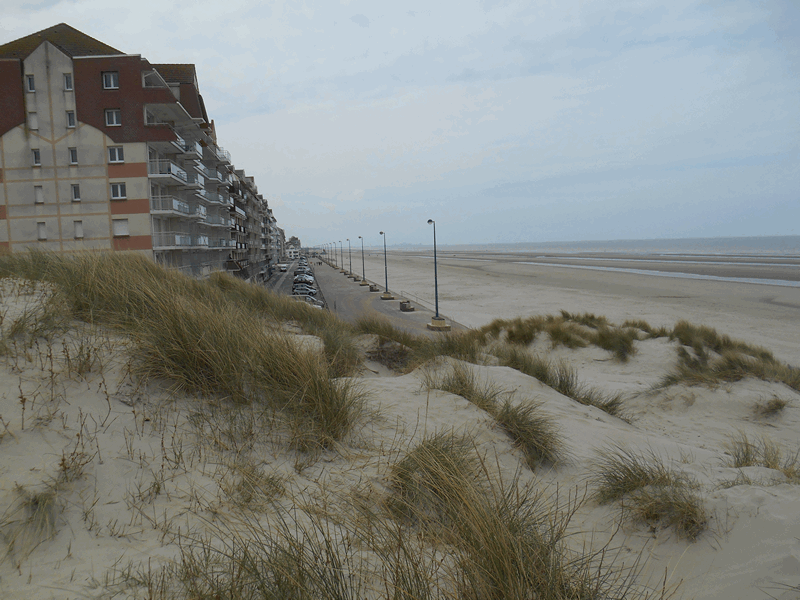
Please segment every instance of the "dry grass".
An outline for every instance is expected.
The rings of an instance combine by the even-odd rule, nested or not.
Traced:
[[[455,362],[448,365],[443,373],[432,368],[425,371],[424,376],[424,383],[428,389],[438,389],[461,396],[479,408],[492,414],[496,413],[500,397],[509,394],[506,390],[489,380],[481,381],[473,368],[462,362]]]
[[[788,405],[789,401],[774,394],[770,399],[761,399],[753,405],[753,412],[757,417],[766,418],[773,418],[780,414]]]
[[[345,436],[360,418],[363,396],[351,381],[331,379],[354,373],[361,361],[349,329],[333,316],[221,274],[202,282],[162,268],[139,254],[111,253],[64,255],[36,253],[0,256],[0,272],[36,277],[55,285],[57,298],[69,307],[70,316],[111,327],[131,337],[136,371],[141,377],[171,380],[177,389],[206,396],[225,396],[240,402],[262,402],[286,417],[297,447],[304,449],[324,448]],[[295,318],[325,341],[325,356],[297,347],[282,330],[275,318]]]
[[[532,469],[542,463],[556,464],[565,458],[565,454],[563,440],[553,419],[541,409],[541,404],[531,401],[524,401],[514,405],[508,398],[493,415],[500,426],[511,438],[515,446],[521,450],[525,456],[527,465]]]
[[[713,386],[725,382],[735,382],[747,377],[783,383],[796,391],[800,391],[800,368],[781,363],[775,359],[771,352],[761,347],[734,340],[727,336],[718,334],[713,328],[693,325],[685,321],[679,321],[670,335],[670,339],[679,341],[681,345],[678,349],[678,363],[673,372],[664,377],[657,387],[667,387],[674,384],[703,385]]]
[[[694,540],[707,528],[708,518],[701,499],[693,490],[695,486],[686,476],[667,467],[659,456],[651,451],[642,454],[620,447],[612,447],[598,451],[598,457],[593,466],[590,479],[595,488],[594,497],[600,504],[623,500],[623,510],[627,509],[631,515],[646,522],[663,524],[676,530],[681,536]]]
[[[622,412],[623,398],[622,394],[605,394],[593,388],[580,384],[575,370],[562,361],[552,365],[549,361],[527,351],[508,344],[497,344],[492,347],[491,351],[503,365],[510,367],[537,379],[546,385],[582,404],[596,407],[611,415],[620,416]]]
[[[439,389],[461,396],[493,417],[500,427],[512,440],[515,446],[524,453],[526,464],[532,469],[542,463],[554,464],[565,457],[563,442],[553,418],[542,410],[541,404],[530,400],[524,400],[514,403],[511,399],[513,392],[506,390],[489,380],[481,381],[473,369],[464,363],[459,362],[450,365],[443,373],[429,370],[425,373],[425,385],[430,389]]]
[[[645,321],[627,322],[622,326],[618,327],[608,322],[607,318],[589,313],[575,314],[562,310],[559,316],[537,316],[510,320],[498,319],[477,330],[476,335],[484,344],[487,339],[501,340],[517,346],[526,346],[535,341],[540,332],[548,335],[552,349],[561,346],[573,349],[586,347],[591,344],[611,352],[616,360],[623,362],[636,352],[634,343],[639,337],[639,330],[646,331],[652,338],[653,330]]]
[[[800,447],[794,452],[787,452],[778,444],[766,436],[762,436],[752,441],[743,431],[739,431],[726,446],[726,466],[737,468],[756,466],[764,467],[782,472],[788,480],[794,483],[800,483]]]
[[[390,512],[412,522],[446,527],[451,525],[460,512],[458,506],[479,469],[479,462],[471,439],[467,436],[444,432],[427,437],[406,454],[404,458],[393,465],[389,475],[389,486],[392,492],[388,504]]]

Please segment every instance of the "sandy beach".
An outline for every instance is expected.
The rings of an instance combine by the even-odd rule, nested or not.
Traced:
[[[13,598],[195,597],[161,566],[186,563],[186,550],[204,536],[224,541],[253,531],[254,522],[268,531],[288,515],[326,515],[345,529],[347,540],[354,507],[379,511],[392,488],[387,478],[397,460],[434,432],[466,432],[494,478],[526,484],[548,496],[577,498],[566,544],[572,549],[609,547],[609,562],[637,568],[636,582],[659,597],[717,599],[796,599],[800,591],[800,488],[791,458],[800,440],[800,392],[775,379],[751,376],[702,386],[685,382],[658,388],[659,382],[676,368],[680,343],[665,337],[638,336],[633,354],[623,362],[596,345],[568,349],[540,334],[523,350],[572,369],[579,383],[606,395],[621,394],[622,410],[616,415],[581,402],[487,354],[472,364],[450,358],[407,372],[393,370],[376,359],[377,336],[361,336],[357,344],[366,352],[361,369],[349,378],[364,392],[368,409],[358,428],[320,454],[307,455],[288,446],[280,429],[261,429],[254,409],[225,409],[225,403],[171,390],[170,380],[139,381],[129,372],[129,341],[109,331],[77,322],[50,341],[14,346],[11,327],[24,314],[38,314],[49,295],[47,286],[3,281],[2,327],[7,344],[0,376],[0,507],[0,530],[8,550],[0,566],[0,597]],[[779,362],[800,365],[800,288],[668,277],[530,264],[502,257],[443,256],[439,268],[440,313],[474,329],[500,318],[592,313],[614,323],[641,318],[654,327],[672,328],[681,319],[715,328],[720,334],[771,350]],[[598,502],[593,494],[599,455],[616,447],[660,461],[695,493],[704,511],[701,531],[688,537],[660,519],[633,519],[619,502]],[[429,383],[460,364],[518,404],[532,401],[556,426],[564,454],[555,464],[529,466],[520,450],[489,413],[461,395],[443,391]],[[433,263],[428,257],[390,251],[388,258],[389,289],[433,304]],[[777,451],[781,460],[734,467],[731,443],[742,436]],[[320,352],[325,342],[296,323],[281,324],[299,352]],[[241,500],[244,474],[279,483],[275,498],[259,502],[265,487]],[[97,348],[96,358],[80,373],[65,356],[83,346]],[[383,284],[383,256],[373,252],[365,257],[367,279]],[[36,515],[30,498],[55,498],[38,530],[30,531]],[[359,556],[374,562],[374,547],[359,537]],[[364,597],[386,598],[385,588],[367,586]],[[234,433],[247,420],[249,434]],[[352,281],[354,294],[369,293]]]
[[[642,318],[654,325],[671,326],[680,319],[713,327],[733,337],[768,347],[792,364],[800,364],[800,287],[795,287],[656,276],[520,263],[537,260],[534,255],[493,255],[442,251],[438,265],[440,312],[470,327],[478,327],[494,319],[541,314],[556,314],[561,309],[573,312],[592,312],[615,321]],[[432,308],[434,300],[433,262],[431,253],[388,252],[389,288],[394,291],[414,294]],[[727,266],[723,268],[691,264],[671,265],[667,262],[646,267],[692,273],[703,272],[713,276],[748,278],[765,267]],[[798,259],[771,259],[771,278],[796,281],[800,275]],[[384,255],[372,249],[364,254],[367,278],[384,285]],[[617,261],[595,260],[596,266],[619,267]],[[360,275],[360,253],[353,255],[354,272]],[[561,257],[562,263],[581,264],[573,258]],[[751,260],[761,264],[769,259],[759,257]]]

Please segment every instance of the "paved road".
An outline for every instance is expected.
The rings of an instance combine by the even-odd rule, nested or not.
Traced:
[[[416,309],[412,312],[402,312],[399,308],[399,296],[390,291],[395,296],[395,300],[381,300],[384,288],[380,286],[380,292],[370,292],[368,286],[362,286],[335,268],[323,262],[320,267],[319,261],[310,259],[309,263],[313,268],[318,287],[325,299],[330,310],[346,321],[353,322],[359,317],[375,312],[387,318],[394,326],[415,333],[438,334],[427,329],[427,325],[435,313],[418,305],[412,304]],[[283,293],[283,285],[290,291],[294,266],[290,266],[288,276],[276,291]],[[454,331],[467,329],[460,324],[448,322]],[[285,277],[288,273],[281,273]]]

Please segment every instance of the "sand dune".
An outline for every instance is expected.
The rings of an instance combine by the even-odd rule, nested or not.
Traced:
[[[0,597],[9,598],[147,597],[155,589],[165,597],[195,597],[171,579],[172,589],[157,578],[161,566],[180,559],[190,540],[209,536],[230,539],[229,531],[252,532],[253,523],[272,533],[291,511],[349,524],[353,515],[379,509],[392,490],[388,479],[393,465],[418,443],[437,431],[468,433],[492,477],[531,486],[548,496],[579,498],[566,543],[575,550],[608,544],[617,565],[639,564],[636,585],[669,590],[677,598],[797,598],[800,591],[800,486],[789,469],[763,466],[731,467],[730,443],[743,434],[751,440],[771,440],[788,461],[800,441],[800,393],[784,384],[750,377],[709,386],[680,384],[653,389],[676,366],[678,342],[662,337],[635,341],[636,351],[627,362],[615,361],[610,353],[593,345],[569,350],[540,335],[526,351],[573,367],[581,384],[625,397],[619,417],[580,403],[487,355],[468,367],[480,381],[495,383],[516,405],[533,399],[554,423],[563,444],[564,460],[530,470],[522,453],[491,416],[461,396],[426,387],[426,373],[445,373],[460,361],[449,358],[402,375],[368,358],[354,380],[366,394],[367,412],[358,429],[320,454],[297,452],[288,446],[286,432],[257,410],[170,390],[172,381],[141,381],[129,374],[129,338],[76,321],[49,341],[37,338],[27,347],[10,330],[20,317],[43,309],[52,288],[5,279],[0,289],[4,352],[0,369],[0,529],[8,551],[0,566]],[[653,326],[673,327],[680,318],[714,327],[721,333],[772,350],[779,361],[800,364],[797,310],[800,290],[656,278],[493,263],[444,263],[439,265],[441,312],[475,328],[496,319],[567,312],[602,314],[617,325],[626,319],[645,319]],[[669,469],[691,482],[707,516],[707,527],[693,540],[658,520],[635,519],[616,502],[601,504],[593,498],[598,450],[617,447],[660,458]],[[388,287],[432,299],[428,259],[391,256]],[[351,531],[339,540],[343,548],[355,545],[370,565],[374,550]],[[298,335],[298,352],[320,352],[324,347],[317,338]],[[382,256],[367,257],[367,278],[382,270]],[[365,597],[386,597],[386,588],[366,586]],[[758,410],[776,397],[786,404],[774,411]],[[373,350],[378,338],[364,335],[360,347]]]

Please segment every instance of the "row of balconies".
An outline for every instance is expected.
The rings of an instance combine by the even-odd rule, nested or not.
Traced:
[[[156,196],[151,198],[150,202],[151,212],[154,214],[166,214],[194,219],[211,226],[232,227],[232,222],[228,216],[214,215],[208,215],[206,206],[201,205],[193,206],[181,199],[173,196]]]
[[[237,242],[228,238],[212,237],[205,234],[194,234],[183,232],[157,232],[152,235],[153,249],[212,249],[237,248]]]

